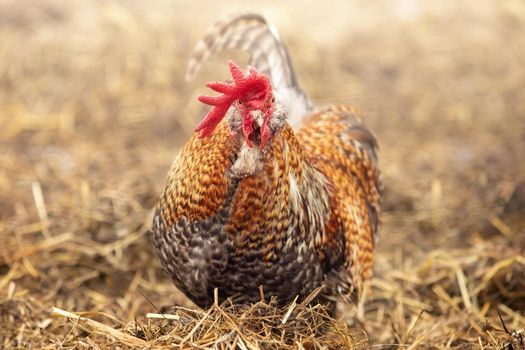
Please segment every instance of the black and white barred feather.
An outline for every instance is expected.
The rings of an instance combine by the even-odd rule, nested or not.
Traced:
[[[261,72],[271,77],[274,93],[276,97],[287,107],[289,115],[289,122],[294,127],[298,127],[303,116],[309,114],[312,110],[312,103],[300,86],[287,48],[281,39],[275,27],[259,14],[245,12],[231,15],[217,22],[209,29],[207,33],[197,44],[189,61],[186,76],[187,81],[194,79],[205,61],[214,53],[226,49],[237,49],[249,52],[251,56],[250,65],[255,67]]]

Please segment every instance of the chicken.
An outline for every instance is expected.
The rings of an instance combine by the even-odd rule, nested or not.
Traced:
[[[206,307],[213,303],[216,288],[220,301],[235,296],[240,302],[255,302],[259,300],[261,286],[265,296],[275,296],[280,304],[285,304],[297,296],[305,297],[321,286],[320,300],[330,303],[338,300],[355,301],[360,297],[365,283],[371,274],[373,252],[378,230],[381,197],[376,139],[359,119],[360,113],[353,106],[330,106],[312,112],[312,104],[298,84],[287,50],[274,28],[257,14],[240,14],[218,23],[198,45],[189,66],[188,77],[192,77],[209,54],[227,47],[247,49],[252,53],[251,67],[244,71],[232,61],[228,62],[233,82],[212,82],[207,84],[219,96],[199,96],[200,101],[212,107],[197,127],[197,131],[182,148],[170,170],[154,216],[151,233],[152,241],[165,269],[177,287],[199,306]]]

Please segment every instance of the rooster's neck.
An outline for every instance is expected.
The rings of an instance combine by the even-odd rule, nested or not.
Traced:
[[[308,162],[291,127],[287,125],[272,138],[267,147],[262,150],[256,147],[242,146],[232,167],[231,176],[239,176],[239,181],[230,211],[230,225],[226,225],[226,230],[235,237],[238,244],[237,249],[248,249],[248,246],[260,245],[265,247],[264,255],[266,259],[273,259],[280,252],[292,248],[300,237],[310,244],[320,245],[325,238],[325,228],[331,219],[329,185],[326,178]]]

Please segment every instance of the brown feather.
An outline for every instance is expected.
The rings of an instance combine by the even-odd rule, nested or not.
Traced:
[[[323,297],[347,299],[362,292],[363,283],[371,274],[372,258],[380,211],[380,187],[376,156],[376,140],[357,118],[357,111],[350,107],[336,107],[323,110],[306,118],[304,126],[296,134],[287,124],[272,137],[271,141],[262,151],[255,173],[238,175],[232,170],[240,158],[242,138],[229,134],[226,120],[222,121],[213,135],[207,138],[192,137],[182,150],[170,172],[157,211],[161,217],[155,221],[153,232],[154,241],[167,269],[178,286],[201,305],[206,305],[214,300],[212,293],[206,294],[208,289],[217,288],[226,297],[237,292],[247,295],[250,301],[258,297],[258,287],[262,285],[266,294],[279,296],[284,303],[297,294],[305,296],[318,286],[325,286]],[[207,267],[210,258],[204,230],[212,224],[216,226],[215,236],[222,246],[212,245],[221,259],[219,272]],[[201,288],[192,292],[191,273],[206,277]],[[192,267],[180,266],[174,251],[196,261]],[[187,243],[195,239],[198,243]],[[222,219],[213,219],[219,215]]]

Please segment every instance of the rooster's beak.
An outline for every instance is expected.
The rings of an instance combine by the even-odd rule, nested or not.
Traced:
[[[263,114],[261,110],[251,110],[250,113],[253,119],[257,124],[260,128],[262,126],[264,119],[264,112]]]

